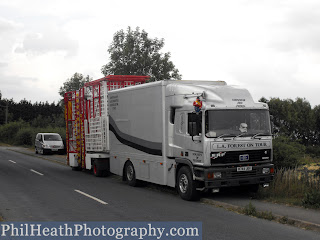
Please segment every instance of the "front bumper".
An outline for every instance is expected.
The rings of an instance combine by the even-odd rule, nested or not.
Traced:
[[[204,183],[204,187],[207,189],[238,186],[259,184],[270,183],[273,179],[274,175],[272,170],[270,173],[263,174],[263,169],[274,169],[274,164],[263,164],[261,165],[253,165],[251,171],[237,171],[237,166],[224,167],[224,168],[220,167],[216,168],[217,167],[203,168],[195,168],[194,172],[196,180],[203,181]],[[215,173],[221,173],[219,178],[214,178]]]
[[[46,147],[42,149],[44,150],[43,151],[46,153],[64,153],[64,148],[58,147],[60,148],[54,147]]]

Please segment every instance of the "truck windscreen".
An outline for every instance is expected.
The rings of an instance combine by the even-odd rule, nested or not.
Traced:
[[[206,118],[205,131],[207,137],[218,137],[255,136],[267,136],[271,135],[270,121],[269,110],[247,109],[234,110],[212,110],[206,111]]]

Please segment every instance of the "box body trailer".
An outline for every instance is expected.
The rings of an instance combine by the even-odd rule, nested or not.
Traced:
[[[95,176],[103,176],[108,172],[122,176],[130,185],[135,186],[140,180],[177,188],[182,199],[191,200],[196,198],[198,191],[218,191],[221,187],[244,186],[256,188],[260,185],[266,186],[273,179],[272,148],[272,140],[269,111],[267,104],[254,102],[249,92],[245,89],[229,86],[224,81],[178,81],[168,80],[131,86],[124,88],[109,90],[108,85],[108,79],[102,79],[88,85],[74,94],[76,99],[69,101],[66,96],[66,111],[67,135],[71,137],[68,142],[68,164],[74,169],[93,169]],[[77,111],[77,98],[83,102],[78,108],[80,123],[73,121],[73,109]],[[194,102],[198,99],[202,102],[201,107],[195,110]],[[74,146],[79,146],[73,152]]]

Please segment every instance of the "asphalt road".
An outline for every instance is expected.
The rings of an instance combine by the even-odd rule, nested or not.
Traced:
[[[155,188],[143,187],[134,188],[127,185],[115,176],[104,178],[96,178],[89,172],[79,172],[71,171],[70,167],[46,160],[37,155],[30,156],[8,150],[4,147],[0,147],[0,215],[7,221],[134,221],[201,221],[203,225],[203,239],[235,239],[239,240],[248,239],[291,239],[320,239],[320,233],[300,229],[285,225],[246,216],[198,202],[190,202],[184,201],[170,191],[160,191]]]

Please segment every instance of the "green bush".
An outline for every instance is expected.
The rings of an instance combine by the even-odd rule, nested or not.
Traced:
[[[33,146],[34,144],[35,138],[37,133],[59,133],[64,141],[65,143],[66,137],[65,127],[60,127],[50,126],[50,125],[46,127],[35,127],[31,126],[27,123],[21,120],[17,122],[12,122],[5,125],[1,125],[0,128],[0,142],[3,143],[21,145]]]
[[[15,142],[16,135],[19,130],[23,128],[28,127],[28,124],[25,122],[21,120],[17,122],[13,122],[3,125],[0,126],[0,142],[2,142],[10,144],[14,144]]]
[[[303,157],[303,155],[305,152],[305,147],[297,142],[291,140],[285,137],[281,136],[273,140],[273,149],[274,163],[276,168],[293,168],[299,165],[300,164],[299,160]]]
[[[320,157],[320,146],[316,146],[318,145],[314,146],[307,146],[306,149],[306,154],[308,154],[312,157],[314,158],[319,157]]]
[[[20,129],[17,133],[15,139],[15,143],[19,145],[29,145],[27,146],[33,145],[33,133],[32,129],[28,128],[24,128],[26,129]]]
[[[320,208],[320,192],[316,190],[312,190],[312,191],[306,193],[303,199],[302,200],[302,205],[306,207],[313,208]]]

